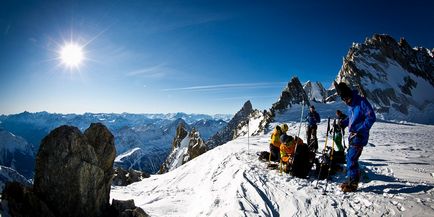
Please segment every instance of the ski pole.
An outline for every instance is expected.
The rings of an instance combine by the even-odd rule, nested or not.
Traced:
[[[328,117],[327,128],[326,134],[326,138],[323,150],[322,151],[322,155],[323,157],[327,146],[328,136],[330,128],[330,117]],[[317,181],[315,188],[317,188],[321,173],[322,173],[322,169],[324,164],[324,162],[321,162],[320,169],[318,174]]]
[[[282,160],[280,158],[280,175],[282,175]]]
[[[296,143],[295,146],[294,152],[294,156],[291,160],[291,168],[293,164],[295,159],[295,154],[297,150],[298,144],[298,140],[301,129],[303,116],[304,111],[305,101],[303,100],[302,104],[302,108],[300,120],[300,123],[297,136],[298,137],[294,138],[294,142]]]
[[[248,154],[249,152],[249,145],[250,147],[249,138],[249,134],[250,136],[249,129],[249,118],[247,121],[247,127],[248,141]]]
[[[345,132],[344,128],[341,128],[342,134],[342,142],[343,140],[344,152],[346,148],[345,139]]]
[[[334,142],[335,132],[335,126],[333,129],[333,134],[332,139],[333,137],[332,144],[332,148],[330,158],[330,163],[327,176],[326,177],[326,184],[324,190],[324,194],[325,194],[327,187],[328,183],[328,179],[330,175],[331,170],[333,165],[333,160],[334,148],[335,140]],[[336,119],[334,119],[333,124],[334,127],[336,123]]]

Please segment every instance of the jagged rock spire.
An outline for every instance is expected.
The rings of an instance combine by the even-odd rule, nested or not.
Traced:
[[[294,76],[288,83],[286,87],[283,90],[278,101],[272,105],[271,112],[273,113],[277,111],[285,110],[293,104],[300,104],[304,102],[305,103],[309,106],[309,102],[308,97],[306,93],[303,88],[303,87],[298,78],[298,77]]]
[[[248,101],[246,101],[241,109],[235,115],[229,122],[228,125],[219,131],[206,142],[208,148],[211,149],[223,144],[233,139],[236,135],[237,128],[240,123],[245,122],[248,120],[250,114],[254,111],[251,103],[249,99]]]

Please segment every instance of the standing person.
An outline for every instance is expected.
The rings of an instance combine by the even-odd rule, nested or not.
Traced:
[[[348,106],[349,118],[341,122],[342,127],[348,126],[349,136],[349,146],[346,158],[347,168],[347,180],[340,185],[343,192],[353,192],[357,190],[360,178],[360,174],[358,160],[362,152],[364,146],[368,143],[369,135],[369,131],[376,120],[376,116],[372,107],[365,97],[358,95],[356,91],[352,91],[346,84],[342,82],[338,84],[335,82],[334,84],[337,91],[343,102]]]
[[[337,148],[337,151],[344,151],[344,147],[342,145],[342,138],[345,127],[342,126],[342,122],[346,120],[348,118],[347,115],[346,115],[339,110],[337,110],[336,113],[336,120],[337,120],[336,124],[334,124],[333,128],[331,131],[331,132],[335,131],[335,136],[333,139]]]
[[[318,148],[317,135],[317,123],[321,122],[320,121],[320,117],[319,114],[315,111],[315,107],[313,106],[314,105],[310,106],[309,112],[305,119],[306,119],[307,123],[307,143],[309,147],[314,146],[315,152],[316,152]]]

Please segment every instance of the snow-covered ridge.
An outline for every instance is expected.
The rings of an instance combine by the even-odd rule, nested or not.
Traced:
[[[249,152],[247,137],[241,137],[216,148],[165,174],[152,176],[148,179],[123,187],[112,187],[111,197],[116,199],[133,198],[137,205],[153,216],[381,216],[394,216],[399,215],[410,216],[434,216],[434,182],[433,178],[434,168],[434,151],[430,146],[433,136],[434,126],[428,125],[408,124],[404,125],[392,123],[376,122],[372,128],[370,142],[361,156],[361,163],[364,173],[358,192],[346,194],[342,193],[338,186],[345,176],[339,172],[329,183],[327,195],[321,195],[322,189],[314,189],[315,178],[304,179],[294,178],[285,174],[281,175],[275,170],[266,170],[266,163],[258,161],[255,152],[268,149],[269,135],[251,136],[249,140]],[[318,127],[319,143],[324,144],[326,124],[322,122]],[[298,122],[287,122],[289,126],[289,135],[297,132]],[[411,139],[411,144],[403,142]],[[324,186],[324,182],[320,182],[319,187]],[[301,135],[305,133],[303,128]]]

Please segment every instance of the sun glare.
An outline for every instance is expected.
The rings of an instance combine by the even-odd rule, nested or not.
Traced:
[[[61,48],[60,55],[60,59],[64,65],[70,68],[74,68],[73,67],[77,68],[81,63],[84,59],[84,55],[82,47],[78,45],[73,43],[68,43],[70,44],[66,44]]]

